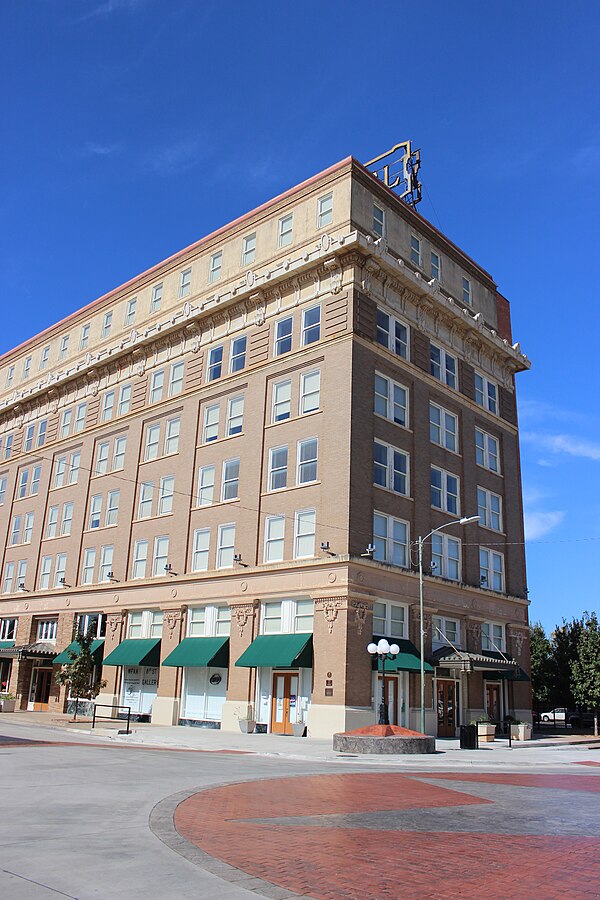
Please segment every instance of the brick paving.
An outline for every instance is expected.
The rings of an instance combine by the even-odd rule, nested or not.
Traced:
[[[600,898],[600,806],[593,797],[600,789],[600,778],[594,775],[431,773],[410,774],[351,773],[273,779],[227,785],[196,793],[178,805],[173,818],[178,834],[207,854],[265,883],[265,895],[273,885],[299,895],[325,900],[403,897],[412,900],[488,897],[521,899]],[[522,833],[530,818],[542,833]],[[459,790],[444,781],[460,784]]]

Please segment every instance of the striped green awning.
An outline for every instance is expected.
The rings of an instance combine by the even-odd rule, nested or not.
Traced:
[[[118,666],[140,666],[157,667],[160,663],[160,650],[161,638],[155,638],[153,639],[128,639],[121,642],[103,661],[103,665]]]
[[[210,666],[227,668],[229,661],[229,637],[188,637],[183,640],[162,663],[163,666],[182,667],[205,667]]]
[[[77,640],[73,642],[53,660],[53,665],[68,665],[73,661],[71,654],[80,655],[81,647]],[[100,665],[103,659],[105,638],[94,640],[90,647],[91,654],[96,664]]]
[[[390,645],[394,643],[398,645],[400,651],[394,660],[388,658],[385,662],[385,669],[386,673],[392,673],[400,671],[416,672],[420,672],[420,658],[418,650],[412,642],[406,639],[392,639],[388,639]],[[374,657],[373,668],[382,671],[382,663],[378,657]],[[429,674],[433,673],[433,667],[425,660],[424,667],[424,671]],[[380,638],[374,638],[375,644]]]
[[[236,662],[235,665],[241,667],[271,667],[275,668],[312,667],[313,655],[312,634],[303,634],[259,635]]]

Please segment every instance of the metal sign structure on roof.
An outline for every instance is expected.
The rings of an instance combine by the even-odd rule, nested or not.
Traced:
[[[379,156],[365,164],[366,168],[407,203],[414,207],[421,199],[421,184],[418,178],[420,166],[420,149],[412,150],[411,141],[409,140],[397,144]]]

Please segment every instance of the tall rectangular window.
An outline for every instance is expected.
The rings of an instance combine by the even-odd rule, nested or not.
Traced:
[[[158,514],[161,515],[172,513],[173,509],[174,490],[175,480],[174,476],[165,476],[160,478],[160,482],[158,508]]]
[[[102,546],[101,551],[100,558],[99,575],[98,579],[100,583],[107,582],[112,572],[114,551],[114,546],[110,545]]]
[[[165,432],[164,455],[168,455],[177,453],[178,449],[180,433],[180,427],[181,423],[180,418],[175,418],[167,421]]]
[[[102,500],[102,495],[93,495],[90,500],[90,510],[88,527],[91,529],[99,528],[101,524]]]
[[[431,466],[431,505],[436,508],[449,513],[458,517],[460,508],[459,497],[459,480],[457,476],[438,468]]]
[[[297,484],[300,485],[317,481],[318,443],[318,438],[315,437],[298,442],[297,473]]]
[[[218,533],[217,560],[217,569],[229,568],[233,567],[233,560],[235,544],[235,524],[227,524],[219,526]]]
[[[278,226],[278,247],[282,248],[291,244],[293,237],[293,213],[279,219]]]
[[[374,484],[388,489],[403,495],[408,495],[408,454],[393,447],[378,441],[374,441]]]
[[[54,576],[54,587],[62,587],[65,581],[66,577],[67,553],[59,553],[56,557]]]
[[[162,283],[153,287],[151,295],[150,308],[150,314],[155,313],[161,309],[162,299],[163,287]]]
[[[32,424],[28,426],[25,432],[24,449],[25,452],[28,452],[32,449],[34,440],[35,425]]]
[[[115,391],[108,391],[103,397],[101,415],[101,421],[104,422],[109,420],[113,417],[115,402]]]
[[[374,399],[374,412],[399,425],[408,427],[408,389],[388,378],[375,372]]]
[[[15,368],[14,364],[8,367],[7,372],[6,383],[6,387],[10,387],[12,385],[14,378]]]
[[[256,250],[256,232],[243,238],[242,247],[242,266],[250,265],[255,260]]]
[[[55,471],[54,473],[53,488],[61,488],[64,484],[65,475],[67,463],[67,458],[63,456],[56,458],[55,464]]]
[[[20,534],[22,522],[22,515],[15,515],[13,518],[12,523],[10,541],[11,546],[19,543],[20,539]]]
[[[432,278],[434,278],[439,281],[441,280],[441,257],[435,252],[431,250],[430,257],[431,267],[430,269]]]
[[[222,266],[222,250],[210,256],[209,271],[209,283],[213,283],[219,280],[221,276]]]
[[[192,559],[192,571],[196,572],[208,570],[209,560],[210,536],[210,528],[196,529],[194,533]]]
[[[239,479],[240,459],[226,460],[223,464],[222,489],[222,501],[238,499],[239,493]]]
[[[154,487],[154,482],[141,482],[140,489],[138,507],[138,519],[149,518],[152,514],[152,510]]]
[[[45,556],[41,559],[39,582],[39,589],[42,590],[48,589],[50,585],[50,580],[52,564],[52,556]]]
[[[148,551],[148,540],[139,540],[135,542],[132,567],[132,578],[135,579],[144,578],[146,574],[146,570]]]
[[[120,490],[108,491],[105,525],[107,526],[116,525],[118,522],[118,518],[120,498]]]
[[[74,505],[74,502],[68,502],[63,505],[61,525],[60,532],[62,537],[71,534]]]
[[[69,346],[69,335],[64,335],[61,339],[59,346],[58,360],[61,361],[65,359],[67,355]]]
[[[46,438],[47,432],[47,425],[48,423],[46,419],[39,422],[37,442],[37,447],[41,447],[45,445]]]
[[[482,650],[490,650],[502,652],[506,650],[505,638],[505,626],[499,623],[485,622],[482,625]]]
[[[460,540],[445,534],[437,534],[432,535],[432,574],[440,576],[455,581],[461,581],[461,547]]]
[[[71,454],[69,462],[68,481],[70,485],[77,483],[79,474],[81,454],[80,451],[76,451]]]
[[[132,298],[127,301],[124,322],[125,327],[131,326],[135,321],[137,302],[137,298]]]
[[[101,334],[101,338],[105,338],[109,336],[112,328],[112,320],[113,316],[112,312],[108,312],[104,315]]]
[[[244,396],[229,399],[227,411],[227,423],[226,430],[227,436],[232,436],[241,433],[243,428]]]
[[[473,301],[472,294],[472,285],[470,280],[465,277],[462,277],[462,296],[463,302],[471,306]]]
[[[284,557],[285,516],[267,516],[265,522],[265,536],[264,559],[265,563],[282,561]]]
[[[74,432],[77,433],[81,432],[85,428],[85,423],[87,407],[87,403],[85,401],[78,404],[76,408],[76,412],[74,426]]]
[[[317,341],[320,339],[320,333],[321,311],[320,305],[304,310],[302,320],[302,347]]]
[[[379,237],[384,237],[385,231],[385,211],[375,204],[373,206],[373,214],[372,231]]]
[[[84,554],[82,568],[82,584],[92,584],[94,581],[96,554],[96,550],[93,548],[84,549]]]
[[[9,593],[13,592],[14,588],[15,562],[6,562],[4,570],[4,576],[2,586],[2,593]]]
[[[504,572],[504,555],[481,546],[480,551],[480,584],[482,588],[495,590],[503,593],[505,589]]]
[[[43,348],[41,355],[39,367],[40,371],[44,370],[48,365],[49,361],[50,349],[50,345]]]
[[[318,410],[320,405],[320,370],[302,374],[300,380],[300,399],[299,410],[301,416]]]
[[[478,487],[477,492],[478,504],[479,524],[495,531],[502,532],[502,497],[484,488]]]
[[[4,504],[6,496],[7,479],[4,475],[0,479],[0,506]]]
[[[278,382],[273,385],[273,398],[272,421],[277,422],[285,420],[289,418],[291,413],[291,380],[287,380]]]
[[[294,558],[307,558],[314,557],[315,551],[316,519],[316,509],[304,509],[296,512],[295,519],[294,546]]]
[[[223,347],[221,344],[220,346],[214,347],[209,351],[207,375],[207,381],[213,381],[221,377],[223,366]]]
[[[18,498],[20,499],[24,498],[27,494],[27,487],[29,472],[30,471],[26,468],[21,471],[19,479],[19,484],[17,494]]]
[[[115,471],[122,470],[124,466],[126,447],[126,436],[120,436],[115,439],[114,443],[112,465],[112,470]]]
[[[402,322],[378,308],[377,313],[376,338],[378,343],[382,346],[404,359],[408,359],[408,327]]]
[[[70,433],[71,427],[73,410],[69,408],[63,411],[61,420],[60,437],[63,438],[67,437]]]
[[[11,457],[14,435],[12,434],[7,434],[5,442],[4,457],[6,460]]]
[[[457,387],[457,359],[443,349],[432,343],[430,345],[430,373],[436,378],[450,387],[456,389]]]
[[[170,373],[169,388],[169,396],[174,396],[179,394],[183,391],[184,375],[184,362],[180,362],[172,365]]]
[[[244,369],[246,361],[246,354],[247,338],[245,336],[232,339],[230,346],[230,372],[233,373]]]
[[[180,276],[179,295],[180,298],[186,297],[190,294],[191,288],[191,268],[182,272]]]
[[[264,634],[280,633],[282,630],[282,605],[281,600],[263,603],[262,616],[262,630]]]
[[[51,506],[48,510],[46,528],[46,538],[53,538],[57,536],[57,529],[59,514],[59,506]]]
[[[287,488],[288,447],[283,445],[281,447],[271,448],[269,452],[268,490],[271,491]]]
[[[333,223],[333,193],[329,193],[317,200],[317,228],[321,228]]]
[[[276,323],[275,330],[275,342],[274,355],[278,356],[291,351],[292,347],[292,327],[293,321],[291,316],[280,320]]]
[[[34,496],[38,494],[39,490],[39,486],[41,474],[41,465],[37,465],[33,467],[32,473],[32,477],[30,489],[30,495]]]
[[[168,564],[169,544],[169,536],[157,536],[154,541],[153,570],[152,574],[155,577],[165,576],[166,572],[166,568]]]
[[[416,235],[411,235],[410,244],[410,258],[412,263],[419,267],[423,266],[422,265],[422,258],[421,241]]]
[[[495,414],[498,414],[498,388],[496,384],[477,372],[474,373],[475,390],[475,400],[477,404]]]
[[[87,323],[82,326],[80,334],[79,347],[80,351],[81,350],[87,349],[89,342],[90,329],[90,325],[91,324]]]
[[[102,475],[106,473],[108,469],[109,442],[102,442],[97,445],[96,456],[96,461],[94,473],[96,475]]]
[[[160,438],[160,424],[154,424],[147,427],[144,453],[144,460],[146,461],[158,458]]]
[[[126,384],[121,387],[119,395],[118,408],[117,412],[119,416],[126,415],[130,410],[132,392],[132,388],[131,384]]]
[[[203,434],[203,444],[217,440],[218,436],[220,405],[213,405],[205,408]]]
[[[477,464],[495,473],[499,473],[499,443],[498,439],[481,430],[476,428],[475,432],[476,460]]]
[[[199,468],[198,485],[198,495],[197,500],[198,506],[204,506],[212,504],[214,496],[215,472],[215,465],[210,465]]]
[[[155,403],[162,400],[164,385],[164,370],[159,370],[152,374],[150,382],[150,403]]]
[[[436,444],[454,452],[458,452],[458,417],[433,403],[430,403],[430,440]]]
[[[23,543],[27,543],[31,542],[34,522],[34,511],[26,512],[24,519],[23,538]]]

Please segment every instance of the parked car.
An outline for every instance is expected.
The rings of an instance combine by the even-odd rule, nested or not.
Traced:
[[[540,720],[543,722],[565,722],[567,712],[566,708],[557,708],[548,712],[544,712],[540,714]]]
[[[575,712],[569,715],[569,722],[572,727],[579,727],[586,728],[593,727],[594,723],[594,714],[589,712],[583,712],[581,713]]]

